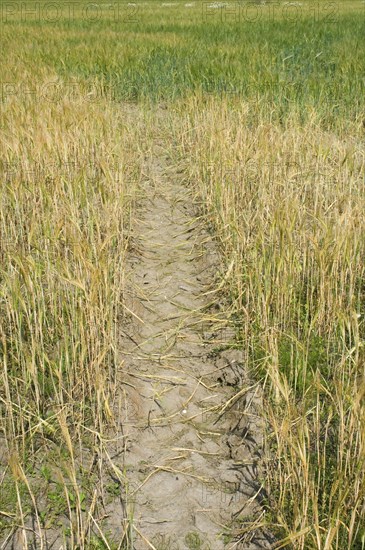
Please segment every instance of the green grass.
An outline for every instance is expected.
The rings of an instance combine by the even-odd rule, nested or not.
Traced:
[[[89,21],[79,8],[71,21],[64,9],[57,23],[32,21],[31,15],[21,22],[14,16],[3,26],[5,51],[13,43],[15,31],[19,39],[16,51],[25,55],[25,62],[30,66],[47,66],[65,81],[84,80],[94,84],[96,79],[104,91],[116,100],[136,100],[169,101],[195,94],[236,96],[265,103],[268,113],[281,120],[297,108],[304,122],[314,108],[319,113],[324,124],[335,126],[348,117],[355,119],[361,110],[364,84],[357,71],[365,65],[364,31],[365,25],[364,9],[359,1],[345,15],[339,10],[329,18],[327,3],[315,11],[316,4],[304,3],[297,19],[292,21],[282,20],[282,10],[268,7],[258,21],[248,20],[251,16],[249,11],[237,22],[232,14],[206,8],[209,15],[204,15],[203,2],[187,9],[182,2],[176,7],[163,7],[160,2],[146,2],[138,5],[134,22],[125,22],[123,9],[120,18],[111,16],[105,8],[94,23]],[[28,47],[30,36],[33,43],[32,48]],[[331,85],[336,74],[336,86]]]

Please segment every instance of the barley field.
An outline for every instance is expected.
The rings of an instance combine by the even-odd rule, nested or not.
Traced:
[[[244,2],[150,1],[142,2],[17,2],[1,0],[0,135],[0,352],[0,548],[47,548],[47,532],[53,532],[57,549],[221,549],[193,535],[173,544],[148,540],[140,547],[133,536],[133,509],[128,507],[128,468],[117,467],[112,455],[114,441],[125,441],[122,420],[127,380],[119,327],[127,316],[138,314],[130,307],[129,260],[135,249],[134,226],[139,206],[145,199],[146,159],[153,158],[156,142],[190,194],[220,252],[221,264],[215,283],[224,298],[233,334],[222,344],[240,351],[245,371],[262,390],[264,436],[260,493],[263,512],[259,519],[237,515],[233,537],[225,539],[224,548],[252,548],[238,543],[241,535],[259,527],[271,533],[271,547],[299,550],[365,550],[365,1]],[[127,505],[118,538],[104,512],[117,493]]]

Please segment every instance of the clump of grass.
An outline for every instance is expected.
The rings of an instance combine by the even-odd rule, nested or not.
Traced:
[[[0,341],[2,360],[0,400],[1,448],[3,477],[1,529],[10,534],[15,525],[22,526],[23,544],[26,548],[30,517],[35,518],[36,539],[42,541],[45,527],[56,526],[62,515],[69,519],[63,524],[72,547],[85,547],[98,519],[98,485],[82,487],[86,469],[90,477],[103,456],[104,438],[108,426],[114,422],[114,403],[120,367],[117,356],[117,322],[122,312],[125,255],[128,245],[128,231],[136,191],[140,177],[140,157],[135,144],[140,137],[138,122],[133,114],[122,110],[102,96],[94,103],[87,102],[87,87],[80,85],[74,92],[73,100],[63,94],[58,102],[50,102],[38,95],[13,95],[2,104],[2,135],[0,221]],[[27,83],[30,89],[36,90],[39,83],[56,78],[44,69],[33,75],[29,70]],[[51,483],[57,487],[57,496],[49,487],[46,505],[41,490]],[[24,76],[23,67],[19,67],[19,79]],[[65,84],[59,81],[61,91]]]
[[[180,137],[180,157],[187,159],[186,169],[221,239],[228,264],[233,263],[227,287],[242,320],[241,335],[247,364],[263,379],[266,392],[266,414],[270,428],[268,446],[271,450],[268,466],[268,491],[271,496],[271,512],[277,535],[287,545],[300,549],[316,548],[325,549],[360,548],[364,537],[365,476],[364,331],[364,278],[365,274],[364,177],[365,161],[361,118],[351,122],[341,121],[342,128],[336,132],[324,131],[320,114],[313,111],[309,121],[302,126],[295,110],[284,125],[273,122],[257,104],[241,104],[216,100],[201,105],[195,98],[181,109],[179,122],[182,126]]]

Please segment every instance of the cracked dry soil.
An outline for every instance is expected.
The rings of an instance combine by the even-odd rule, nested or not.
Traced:
[[[121,330],[120,342],[129,411],[124,423],[124,470],[128,481],[127,514],[134,549],[179,550],[191,549],[216,550],[227,548],[246,550],[271,548],[268,534],[259,528],[242,536],[242,520],[260,522],[264,511],[261,505],[260,460],[262,453],[263,422],[260,415],[261,400],[259,387],[247,378],[240,351],[226,345],[234,340],[234,334],[227,329],[228,313],[216,292],[219,257],[215,244],[198,215],[191,193],[171,164],[162,144],[156,144],[145,162],[144,198],[137,212],[133,236],[134,248],[129,254],[128,277],[129,298],[126,304],[131,313]],[[119,514],[117,506],[111,512],[116,522]]]

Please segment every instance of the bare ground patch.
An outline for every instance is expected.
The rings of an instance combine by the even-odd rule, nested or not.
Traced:
[[[220,294],[215,291],[219,282],[220,265],[216,246],[199,217],[190,192],[169,160],[165,147],[156,143],[145,161],[144,199],[138,211],[135,223],[134,248],[129,255],[129,296],[126,305],[130,312],[129,319],[121,329],[120,350],[127,382],[126,389],[129,416],[124,425],[124,451],[120,468],[124,471],[129,487],[126,497],[126,522],[129,526],[129,540],[135,550],[147,548],[179,550],[196,548],[216,550],[227,548],[248,549],[271,548],[268,538],[259,527],[264,512],[260,504],[263,492],[260,479],[260,460],[262,453],[263,424],[260,415],[261,400],[259,387],[247,378],[241,352],[234,348],[234,332],[230,327],[230,313]],[[257,528],[242,536],[242,517],[247,519],[248,525],[256,522]],[[115,509],[113,522],[120,525],[119,511]]]

